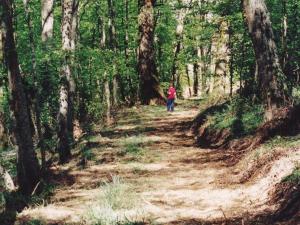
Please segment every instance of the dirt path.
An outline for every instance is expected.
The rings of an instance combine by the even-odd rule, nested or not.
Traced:
[[[198,109],[191,104],[183,104],[172,113],[167,113],[163,107],[144,107],[127,110],[120,114],[118,123],[113,129],[103,130],[93,136],[85,143],[93,153],[92,159],[88,162],[86,167],[81,169],[80,160],[75,161],[63,167],[52,168],[57,175],[56,179],[59,184],[49,204],[45,206],[39,206],[25,210],[18,216],[19,220],[31,218],[38,219],[50,224],[78,223],[86,213],[88,208],[93,206],[104,181],[111,181],[113,176],[117,176],[131,186],[130,191],[138,195],[139,202],[132,208],[116,212],[134,221],[150,221],[161,224],[192,224],[196,221],[210,221],[222,218],[230,218],[238,216],[247,216],[275,207],[266,204],[269,192],[275,184],[292,171],[294,167],[291,157],[286,157],[274,162],[267,176],[258,177],[250,183],[244,184],[231,184],[227,182],[234,173],[234,168],[227,167],[223,160],[225,156],[223,152],[205,149],[200,149],[194,146],[194,139],[189,130],[190,123],[198,113]],[[137,153],[124,153],[124,148],[141,148]],[[134,145],[129,141],[134,139],[139,144]],[[295,153],[299,157],[299,152]]]

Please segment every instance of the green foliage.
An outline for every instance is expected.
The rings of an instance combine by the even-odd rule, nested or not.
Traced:
[[[21,225],[45,225],[45,223],[39,220],[33,219],[35,220],[25,221],[27,222],[22,222]]]
[[[139,156],[142,154],[143,154],[142,144],[145,142],[145,138],[141,136],[132,136],[134,137],[125,138],[122,142],[121,147],[122,145],[122,153],[123,153],[135,156]]]
[[[264,145],[266,148],[271,149],[278,147],[295,148],[297,148],[300,144],[300,136],[298,135],[299,136],[295,136],[287,137],[277,136],[273,138]]]
[[[287,182],[292,183],[296,185],[300,185],[300,168],[296,168],[293,172],[293,173],[283,179],[282,182]]]
[[[237,97],[232,99],[232,100],[226,107],[226,108],[221,111],[214,112],[209,118],[210,123],[210,127],[214,129],[229,129],[235,137],[239,137],[251,134],[263,123],[263,108],[261,104],[255,104],[250,100],[242,98]]]
[[[53,194],[56,187],[55,185],[47,183],[42,180],[39,185],[42,190],[39,192],[31,196],[30,200],[28,202],[29,205],[37,206],[42,205],[46,205],[49,199]]]

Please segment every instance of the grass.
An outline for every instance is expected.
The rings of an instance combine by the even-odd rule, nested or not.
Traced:
[[[123,180],[116,176],[113,176],[111,183],[105,183],[100,187],[98,196],[96,200],[87,210],[87,212],[83,218],[84,224],[99,225],[135,224],[142,224],[134,220],[128,218],[136,217],[138,210],[137,210],[139,198],[130,185],[125,183]]]
[[[292,183],[296,185],[300,185],[300,167],[296,167],[298,168],[295,168],[293,172],[291,172],[293,173],[283,179],[282,182],[287,182]]]
[[[122,153],[127,154],[134,156],[139,156],[143,154],[142,144],[144,143],[144,138],[141,136],[132,136],[134,137],[125,138],[125,139],[121,141],[122,150],[121,151]]]
[[[27,221],[20,224],[23,225],[43,225],[46,223],[41,222],[43,221],[37,220],[29,220],[31,221]]]
[[[292,148],[299,147],[300,145],[300,135],[296,135],[298,136],[290,137],[285,137],[277,136],[266,143],[265,146],[270,149],[277,147]]]
[[[207,120],[209,124],[209,129],[215,129],[219,130],[228,129],[230,130],[234,137],[240,137],[248,135],[253,133],[263,122],[263,106],[259,104],[254,104],[249,100],[241,98],[234,98],[225,108],[220,111],[216,111],[209,115]]]

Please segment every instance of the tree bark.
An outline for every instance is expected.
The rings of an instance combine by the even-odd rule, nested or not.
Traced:
[[[199,67],[198,63],[194,63],[193,67],[194,69],[194,77],[193,88],[193,92],[194,96],[198,96],[199,92]]]
[[[125,8],[125,13],[124,24],[125,29],[124,48],[125,59],[126,69],[126,78],[128,82],[130,94],[126,96],[129,96],[130,105],[134,104],[134,102],[133,98],[135,93],[133,85],[133,82],[128,70],[129,70],[129,31],[129,0],[124,0]]]
[[[11,0],[2,0],[0,3],[3,9],[3,18],[5,29],[5,44],[4,48],[5,54],[5,60],[7,64],[9,83],[9,87],[11,94],[11,110],[13,111],[16,123],[14,134],[16,137],[18,149],[17,166],[17,176],[21,192],[27,195],[31,194],[32,191],[39,180],[40,176],[40,170],[36,154],[34,150],[32,137],[31,135],[30,116],[28,113],[28,105],[24,90],[19,67],[18,55],[16,49],[14,38],[14,32],[12,18],[13,17],[12,10],[12,4]]]
[[[43,42],[47,42],[48,40],[52,39],[53,35],[54,18],[53,9],[54,4],[54,0],[42,0],[41,8],[42,22],[42,35],[41,33],[42,40]]]
[[[284,88],[284,78],[283,73],[280,67],[278,56],[270,19],[269,13],[265,4],[264,0],[242,0],[243,6],[244,15],[252,41],[254,48],[255,55],[258,68],[258,85],[260,89],[262,98],[264,102],[265,106],[265,116],[266,120],[271,120],[274,114],[280,106],[284,104],[285,95]]]
[[[109,18],[108,22],[109,38],[109,47],[116,55],[117,49],[117,40],[116,36],[115,19],[115,5],[113,4],[113,0],[107,0],[108,4],[108,12]],[[113,66],[113,70],[112,89],[113,87],[112,96],[112,102],[115,107],[118,103],[118,81],[117,77],[118,77],[116,65],[116,61],[115,61]]]
[[[156,102],[160,100],[165,100],[164,95],[159,85],[159,81],[157,77],[157,70],[154,57],[155,53],[154,44],[154,31],[155,27],[154,14],[154,9],[153,5],[154,1],[148,0],[144,0],[141,7],[138,20],[139,24],[139,33],[140,31],[138,54],[138,71],[140,79],[140,95],[141,103],[147,105]]]
[[[108,81],[106,70],[104,76],[105,77],[104,86],[104,90],[106,105],[106,122],[109,126],[112,122],[111,115],[111,102],[110,97],[111,99],[111,94],[109,84],[109,79]]]
[[[31,109],[33,116],[33,122],[35,130],[35,134],[37,138],[38,142],[41,142],[42,136],[41,125],[39,99],[39,90],[37,82],[37,73],[36,52],[36,48],[35,44],[33,26],[31,17],[30,12],[29,0],[23,0],[23,2],[25,10],[26,18],[28,29],[29,34],[28,35],[30,46],[31,53],[32,73],[32,78],[34,87],[33,90],[32,109]],[[42,162],[42,166],[44,165]]]
[[[42,41],[43,46],[46,51],[48,50],[49,42],[53,37],[54,16],[53,9],[54,11],[54,0],[42,0],[41,6],[41,10],[42,20],[41,19],[42,25],[42,31],[41,35]],[[43,125],[45,131],[40,141],[41,142],[40,147],[41,145],[41,153],[42,169],[44,169],[46,164],[46,155],[45,148],[46,148],[44,140],[48,133],[47,129],[47,125]],[[47,77],[48,75],[48,64],[46,61],[44,65],[44,67],[45,65]]]
[[[59,96],[60,96],[59,100],[60,104],[58,117],[59,125],[58,137],[59,139],[58,147],[60,158],[60,163],[65,163],[71,156],[70,145],[73,140],[73,105],[75,90],[75,83],[72,74],[72,55],[75,50],[76,37],[77,21],[77,13],[78,5],[76,0],[64,0],[62,5],[63,9],[62,26],[62,49],[64,52],[65,56],[61,74],[61,83]]]
[[[183,38],[184,24],[184,20],[188,12],[184,7],[179,10],[177,17],[176,37],[177,41],[176,42],[176,47],[175,47],[173,63],[172,70],[172,81],[177,88],[179,87],[178,82],[179,84],[178,75],[177,77],[178,69],[178,56],[183,46]],[[184,4],[183,2],[182,4]]]
[[[281,65],[284,72],[285,68],[287,61],[287,33],[288,29],[287,12],[287,0],[282,0],[282,14],[283,12],[282,21],[282,56]]]

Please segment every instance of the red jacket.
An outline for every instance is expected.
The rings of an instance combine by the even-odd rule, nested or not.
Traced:
[[[168,91],[168,99],[175,99],[176,93],[176,91],[174,87],[170,87]]]

